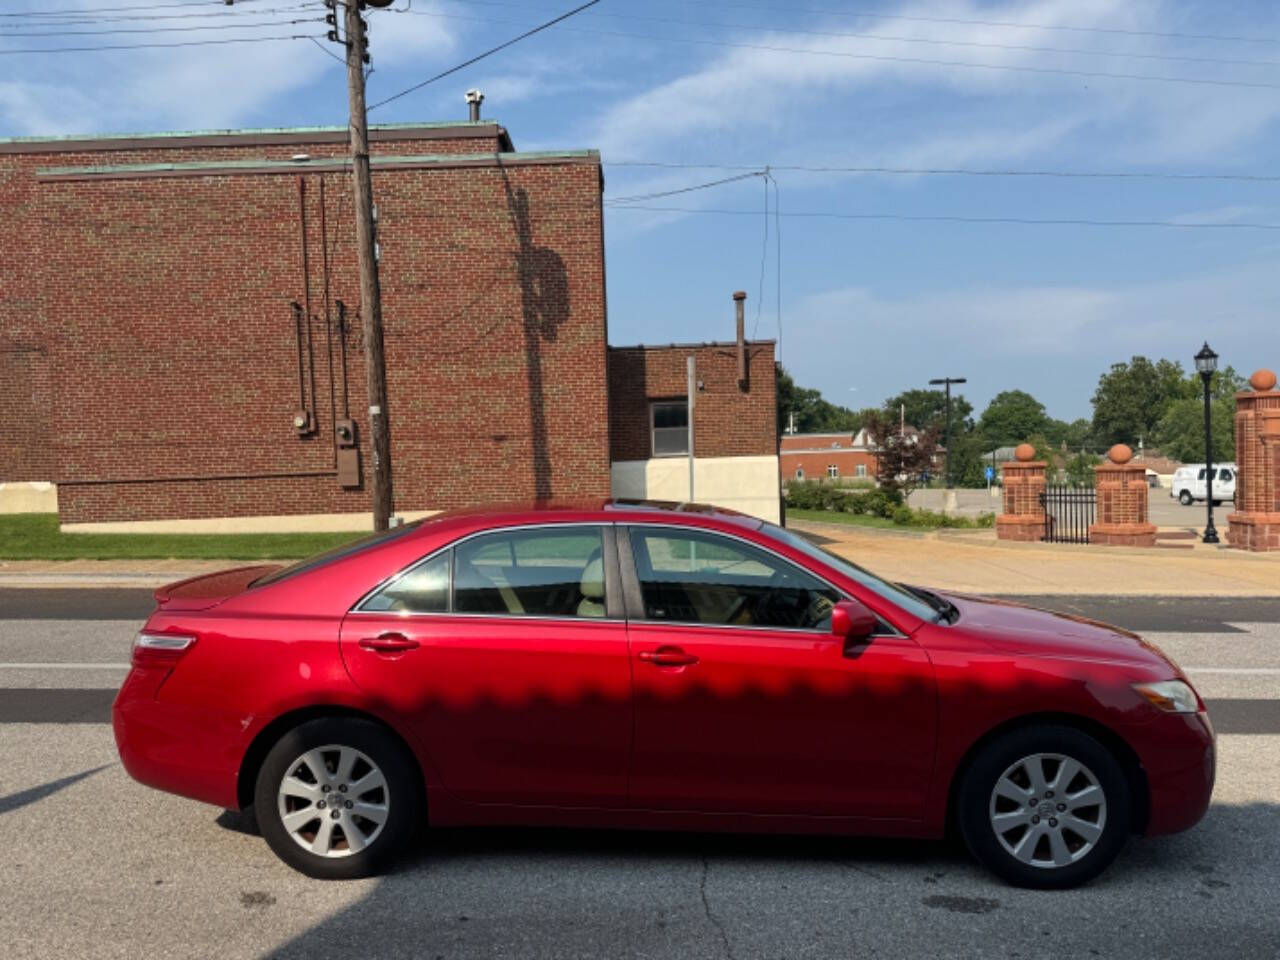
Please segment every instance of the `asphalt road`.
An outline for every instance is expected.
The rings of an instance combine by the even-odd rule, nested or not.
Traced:
[[[537,958],[1080,957],[1276,957],[1280,937],[1280,601],[1053,597],[1044,604],[1137,628],[1180,661],[1206,696],[1219,729],[1219,781],[1212,810],[1199,827],[1175,837],[1133,840],[1114,868],[1086,889],[1039,894],[1007,888],[987,875],[953,844],[829,839],[514,830],[434,832],[389,877],[348,883],[314,882],[283,867],[253,833],[248,818],[153,791],[132,782],[119,766],[105,713],[139,621],[151,608],[147,590],[0,591],[0,831],[6,869],[0,937],[7,957],[524,957]]]

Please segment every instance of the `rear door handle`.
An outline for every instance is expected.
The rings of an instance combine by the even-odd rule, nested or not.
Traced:
[[[652,651],[641,651],[638,655],[639,660],[661,667],[669,667],[686,666],[695,664],[700,660],[697,656],[687,653],[678,647],[670,646],[665,646]]]
[[[373,638],[364,638],[359,641],[359,646],[363,649],[369,650],[379,653],[396,653],[408,651],[419,647],[419,642],[409,638],[400,633],[388,632]]]

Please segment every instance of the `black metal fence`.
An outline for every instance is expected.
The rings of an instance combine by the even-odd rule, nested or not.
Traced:
[[[1089,527],[1095,522],[1096,492],[1093,488],[1061,485],[1049,485],[1039,497],[1045,513],[1044,541],[1058,543],[1078,543],[1087,544],[1089,540]]]

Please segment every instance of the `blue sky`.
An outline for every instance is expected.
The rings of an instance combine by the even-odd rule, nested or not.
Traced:
[[[656,193],[734,176],[736,167],[866,167],[1277,176],[1280,109],[1280,4],[1129,0],[921,0],[906,3],[838,0],[603,0],[595,8],[373,113],[374,122],[464,118],[463,91],[475,85],[487,93],[484,114],[506,125],[519,149],[599,148],[610,198]],[[748,290],[748,332],[781,339],[781,359],[801,383],[820,388],[833,401],[860,408],[942,375],[969,377],[965,393],[979,407],[1003,388],[1027,389],[1063,419],[1086,415],[1098,374],[1136,352],[1188,361],[1205,338],[1241,372],[1280,363],[1280,231],[1238,226],[1280,223],[1280,181],[832,173],[774,169],[781,208],[781,319],[777,305],[777,235],[771,217],[761,297],[765,189],[760,176],[635,205],[666,210],[609,208],[606,225],[610,342],[619,344],[731,338],[733,289]],[[342,123],[346,110],[344,68],[307,40],[0,57],[0,135]],[[371,11],[372,103],[576,5],[572,0],[398,0],[396,10]],[[324,14],[306,0],[240,0],[234,8],[174,0],[0,0],[0,13],[136,6],[144,19],[55,25],[10,17],[0,49],[324,32],[320,23],[281,23]],[[38,33],[215,25],[236,25],[236,30],[37,38]],[[973,218],[1175,222],[1194,228],[972,222]],[[704,167],[614,165],[628,162],[709,165]],[[213,11],[230,18],[177,16]]]

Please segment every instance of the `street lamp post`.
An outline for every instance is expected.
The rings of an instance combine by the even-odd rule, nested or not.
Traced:
[[[950,465],[951,443],[951,384],[963,384],[967,382],[966,378],[952,378],[948,377],[929,380],[930,385],[945,385],[945,437],[944,441],[945,451],[945,484],[947,489],[951,489],[953,485]]]
[[[1218,355],[1205,342],[1202,348],[1194,357],[1196,368],[1202,379],[1204,390],[1204,423],[1206,467],[1206,495],[1207,523],[1202,540],[1207,544],[1215,544],[1219,542],[1213,519],[1213,481],[1214,469],[1211,440],[1211,408],[1210,383],[1217,366]]]

